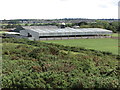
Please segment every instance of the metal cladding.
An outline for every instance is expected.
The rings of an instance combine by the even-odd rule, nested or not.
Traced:
[[[55,26],[25,26],[27,27],[22,27],[26,30],[22,30],[21,29],[20,34],[24,36],[28,36],[28,32],[31,36],[32,34],[32,37],[36,38],[48,36],[68,36],[83,35],[103,35],[112,34],[112,31],[104,29],[98,28],[84,28],[76,29],[67,27],[65,28],[58,28]]]

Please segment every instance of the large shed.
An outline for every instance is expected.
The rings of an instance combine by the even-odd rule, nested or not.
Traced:
[[[24,26],[26,27],[22,27],[26,30],[22,30],[20,31],[20,35],[21,35],[34,38],[34,39],[39,40],[40,38],[49,37],[65,37],[65,36],[67,37],[70,36],[68,37],[73,36],[82,36],[87,35],[85,36],[94,35],[108,35],[112,34],[112,31],[104,29],[98,28],[84,28],[76,29],[68,27],[64,28],[58,28],[55,26]]]

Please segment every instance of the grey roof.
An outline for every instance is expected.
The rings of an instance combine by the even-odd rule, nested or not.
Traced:
[[[55,26],[47,25],[49,26],[25,26],[22,28],[27,29],[43,29],[41,30],[48,29],[57,29],[59,27]]]
[[[59,28],[58,28],[55,26],[26,26],[28,27],[23,27],[27,30],[31,30],[35,32],[39,33],[39,36],[51,36],[55,35],[53,36],[64,35],[86,35],[101,34],[111,34],[112,32],[112,31],[104,29],[98,28],[84,28],[76,29],[67,27],[63,29]]]

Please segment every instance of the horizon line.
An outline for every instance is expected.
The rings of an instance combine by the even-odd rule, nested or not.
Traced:
[[[42,18],[38,19],[33,18],[32,20],[53,20],[58,19],[56,20],[63,19],[88,19],[97,20],[101,19],[99,20],[103,19],[103,20],[105,19],[110,20],[108,19],[113,19],[117,20],[115,19],[119,20],[119,18],[93,18],[95,19],[91,18],[50,18],[40,19]],[[23,19],[19,19],[21,18],[17,19],[0,19],[1,20],[25,20]],[[30,19],[29,17],[28,19]]]

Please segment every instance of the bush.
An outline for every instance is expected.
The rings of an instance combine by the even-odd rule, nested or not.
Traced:
[[[94,88],[118,88],[119,67],[118,66],[119,55],[114,55],[108,52],[104,52],[100,51],[92,50],[76,47],[70,47],[61,45],[53,44],[49,44],[37,41],[32,41],[21,39],[16,39],[13,38],[9,39],[3,39],[3,64],[2,73],[3,71],[2,80],[2,87],[5,88],[22,88],[20,89],[27,88]]]

